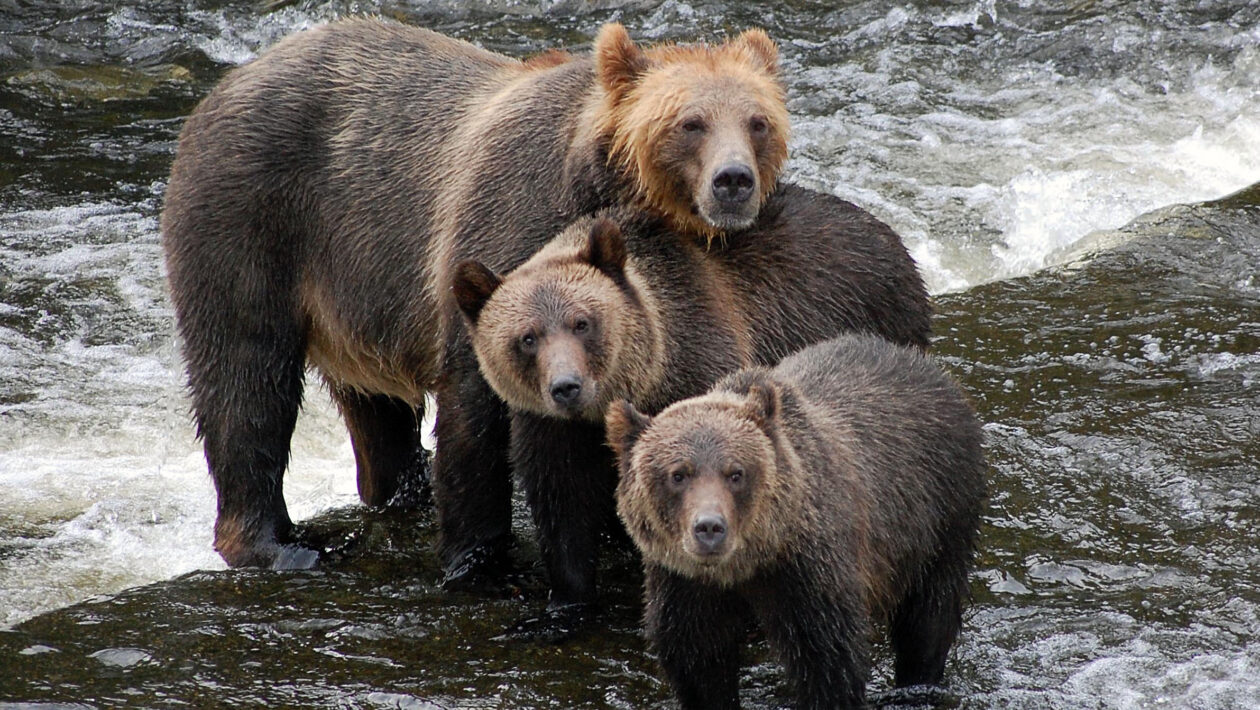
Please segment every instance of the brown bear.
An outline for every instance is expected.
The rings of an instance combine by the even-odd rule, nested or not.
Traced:
[[[353,19],[298,33],[226,76],[189,117],[179,140],[162,216],[163,245],[198,429],[218,494],[215,547],[230,565],[309,566],[317,555],[294,541],[281,486],[308,363],[321,373],[349,428],[356,456],[360,496],[370,505],[384,504],[421,465],[418,422],[424,395],[434,391],[438,406],[433,491],[440,523],[440,552],[453,578],[494,567],[510,538],[508,419],[503,405],[481,379],[457,309],[449,295],[449,272],[457,261],[477,257],[499,270],[515,267],[575,218],[607,205],[633,204],[670,223],[682,239],[705,239],[751,223],[771,190],[786,155],[787,118],[775,46],[762,31],[750,30],[718,46],[671,46],[640,50],[617,23],[601,28],[590,57],[552,53],[525,63],[432,32],[379,20]]]
[[[677,237],[662,221],[627,208],[608,213],[617,222],[591,217],[580,219],[524,264],[503,278],[476,261],[459,265],[453,291],[466,317],[483,375],[512,409],[511,456],[533,516],[552,595],[539,635],[566,635],[594,599],[598,536],[605,523],[614,523],[615,470],[602,428],[605,409],[614,399],[627,398],[646,411],[657,412],[675,400],[704,392],[723,375],[747,365],[772,363],[805,345],[851,331],[868,331],[907,345],[928,347],[931,308],[917,269],[895,232],[866,212],[838,198],[784,183],[769,199],[752,229],[731,234],[707,248]]]
[[[607,437],[620,462],[617,510],[643,557],[645,568],[645,624],[663,668],[684,710],[738,709],[739,650],[750,620],[758,624],[785,667],[802,710],[863,707],[871,633],[876,623],[888,624],[898,686],[938,683],[959,628],[986,487],[980,425],[960,388],[922,353],[866,334],[852,334],[806,348],[772,368],[751,368],[726,377],[705,395],[675,403],[653,418],[642,414],[624,400],[609,407]]]

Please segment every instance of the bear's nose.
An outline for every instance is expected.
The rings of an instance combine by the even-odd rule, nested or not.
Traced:
[[[564,375],[552,380],[550,387],[550,393],[553,400],[558,404],[565,407],[572,405],[580,396],[582,388],[581,380],[577,377],[573,375]]]
[[[754,172],[745,164],[731,164],[720,169],[713,179],[712,186],[714,196],[720,203],[733,204],[746,202],[751,196],[756,183]]]
[[[693,533],[696,540],[699,544],[700,550],[704,553],[712,553],[721,545],[725,538],[727,530],[727,525],[723,516],[714,514],[702,515],[695,520],[693,527]]]

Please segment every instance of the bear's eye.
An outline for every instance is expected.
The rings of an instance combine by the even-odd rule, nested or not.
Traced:
[[[686,475],[684,471],[679,469],[672,472],[670,476],[670,480],[675,484],[682,484],[686,479]]]
[[[681,128],[688,133],[695,133],[705,130],[705,124],[701,119],[695,118],[685,120],[681,125]]]
[[[574,323],[573,330],[575,334],[585,333],[589,328],[589,320],[582,318],[584,319],[579,319]]]
[[[768,124],[766,120],[760,117],[755,117],[750,120],[749,125],[750,131],[755,134],[764,134],[768,129]]]
[[[730,483],[738,483],[742,480],[744,473],[743,468],[735,467],[728,472],[727,477]]]
[[[536,344],[536,336],[532,333],[528,333],[520,337],[519,342],[522,350],[529,351],[533,349]]]

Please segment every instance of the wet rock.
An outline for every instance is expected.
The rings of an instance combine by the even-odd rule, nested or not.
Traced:
[[[10,87],[33,98],[43,98],[59,104],[79,104],[89,102],[104,102],[145,98],[158,87],[167,84],[189,84],[193,75],[183,66],[167,65],[138,69],[114,66],[63,65],[54,67],[28,70],[9,75],[3,80]]]

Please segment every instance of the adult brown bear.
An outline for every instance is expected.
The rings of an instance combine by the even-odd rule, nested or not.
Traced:
[[[195,418],[218,494],[215,547],[229,564],[294,567],[314,565],[317,553],[295,543],[281,487],[308,362],[323,375],[352,435],[361,499],[374,506],[387,502],[417,462],[419,409],[427,392],[435,391],[438,407],[433,486],[440,524],[440,553],[454,577],[490,566],[510,538],[508,423],[505,408],[481,378],[448,287],[452,264],[473,257],[502,270],[518,265],[575,217],[609,204],[633,204],[670,222],[684,238],[712,236],[751,224],[785,160],[787,119],[774,44],[761,31],[749,31],[719,46],[668,46],[641,51],[616,23],[601,28],[591,58],[554,54],[523,63],[426,30],[357,18],[288,37],[254,62],[230,72],[189,117],[179,141],[161,222],[166,263],[189,379]]]
[[[579,219],[524,264],[502,277],[473,260],[458,266],[453,289],[467,320],[483,375],[512,409],[511,456],[536,525],[540,551],[552,586],[546,615],[519,628],[540,636],[561,637],[580,623],[594,597],[599,534],[616,519],[613,504],[616,475],[602,428],[607,405],[620,397],[651,413],[677,400],[704,392],[721,377],[743,366],[772,363],[802,347],[846,332],[863,331],[923,349],[929,345],[930,306],[920,275],[896,232],[862,209],[835,197],[784,183],[767,201],[755,225],[707,248],[680,238],[658,220],[633,209],[611,210]]]

